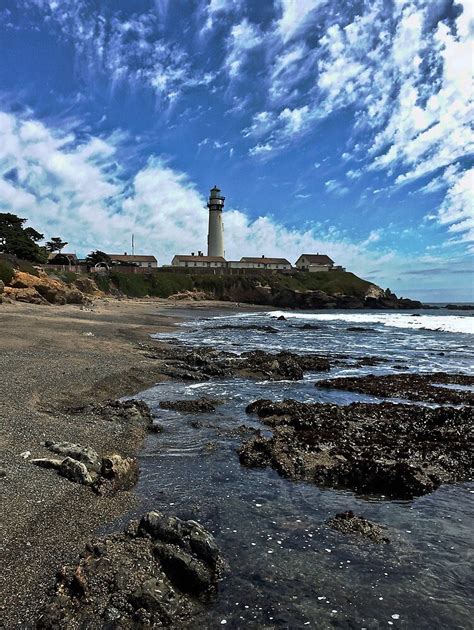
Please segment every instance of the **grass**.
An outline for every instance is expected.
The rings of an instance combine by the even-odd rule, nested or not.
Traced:
[[[320,290],[330,294],[343,294],[362,298],[371,284],[349,272],[334,272],[282,274],[276,272],[272,274],[260,273],[241,275],[192,275],[184,273],[134,274],[129,274],[113,271],[107,276],[97,276],[96,280],[100,289],[107,292],[112,286],[129,297],[140,297],[149,296],[166,298],[176,293],[193,290],[203,291],[212,295],[217,299],[226,299],[229,290],[237,288],[241,291],[252,290],[259,285],[270,286],[274,292],[286,289],[301,291]]]

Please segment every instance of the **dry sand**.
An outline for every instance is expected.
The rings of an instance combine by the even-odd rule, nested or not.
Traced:
[[[40,306],[15,303],[0,304],[0,494],[1,506],[0,529],[0,627],[32,627],[58,569],[66,562],[74,559],[98,528],[111,523],[137,505],[133,492],[124,492],[109,498],[96,497],[87,487],[72,483],[50,471],[35,466],[20,454],[31,451],[30,457],[52,456],[41,444],[46,439],[65,440],[93,447],[101,454],[114,451],[124,454],[136,454],[142,442],[143,433],[125,434],[105,420],[67,413],[70,406],[116,398],[136,393],[162,379],[152,359],[146,359],[139,342],[151,343],[149,333],[170,329],[180,316],[204,316],[216,314],[216,309],[236,309],[236,304],[212,303],[177,303],[166,300],[125,300],[105,299],[97,301],[90,311],[78,306]]]

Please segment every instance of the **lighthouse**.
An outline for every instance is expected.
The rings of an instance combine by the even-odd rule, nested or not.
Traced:
[[[209,200],[207,205],[209,209],[208,251],[208,256],[224,257],[224,229],[222,216],[224,205],[225,197],[220,194],[221,193],[220,189],[215,186],[211,190]]]

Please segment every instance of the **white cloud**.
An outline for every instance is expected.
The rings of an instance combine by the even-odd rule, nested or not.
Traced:
[[[325,187],[328,192],[334,194],[338,196],[342,196],[348,193],[349,189],[341,184],[340,182],[334,179],[330,179],[325,182]]]
[[[310,19],[313,15],[316,9],[326,4],[326,0],[278,0],[279,9],[282,15],[278,21],[277,26],[280,36],[285,43],[287,42],[309,25]]]
[[[262,34],[258,26],[252,23],[247,18],[243,18],[238,24],[234,24],[232,28],[227,42],[228,54],[225,62],[225,66],[230,78],[235,79],[240,75],[241,69],[247,59],[249,52],[261,44],[263,40]]]
[[[161,100],[172,103],[187,89],[209,84],[214,78],[214,74],[196,68],[181,44],[166,40],[163,34],[162,23],[168,7],[168,0],[158,0],[155,9],[133,14],[126,20],[118,13],[109,12],[96,7],[92,9],[85,0],[20,0],[24,20],[30,14],[37,15],[33,8],[41,12],[44,24],[54,29],[57,37],[64,38],[72,42],[76,52],[76,69],[87,82],[94,82],[98,74],[106,75],[112,88],[118,85],[125,85],[132,89],[147,87]]]
[[[120,146],[112,141],[92,137],[80,145],[73,133],[65,135],[33,120],[25,121],[12,114],[0,113],[0,208],[27,217],[32,225],[47,236],[59,235],[67,240],[71,250],[83,254],[97,248],[110,252],[127,250],[133,232],[138,252],[156,254],[161,263],[169,262],[175,253],[184,253],[205,248],[208,216],[205,199],[186,175],[173,169],[163,160],[154,157],[130,179],[127,185],[111,173],[111,161],[116,159]],[[227,248],[226,253],[230,259],[246,255],[283,255],[293,262],[302,251],[324,251],[337,261],[362,274],[373,266],[373,260],[365,245],[352,242],[332,228],[322,233],[320,227],[304,229],[288,228],[268,216],[252,220],[243,212],[229,208],[224,217]],[[17,178],[4,179],[14,170]]]
[[[463,172],[449,189],[437,215],[438,221],[443,225],[449,225],[448,231],[452,234],[460,235],[455,240],[467,243],[474,242],[474,205],[473,201],[474,181],[474,167]]]

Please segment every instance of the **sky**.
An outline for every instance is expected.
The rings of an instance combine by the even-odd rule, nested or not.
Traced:
[[[301,253],[325,253],[349,270],[400,295],[431,301],[473,301],[473,148],[472,65],[473,3],[468,0],[61,0],[0,0],[0,210],[20,215],[48,238],[59,235],[69,243],[66,249],[84,255],[96,248],[112,253],[130,252],[133,233],[136,253],[154,254],[161,264],[169,264],[173,255],[206,249],[208,192],[216,183],[227,198],[224,217],[226,258],[261,255],[287,257],[293,264]]]

